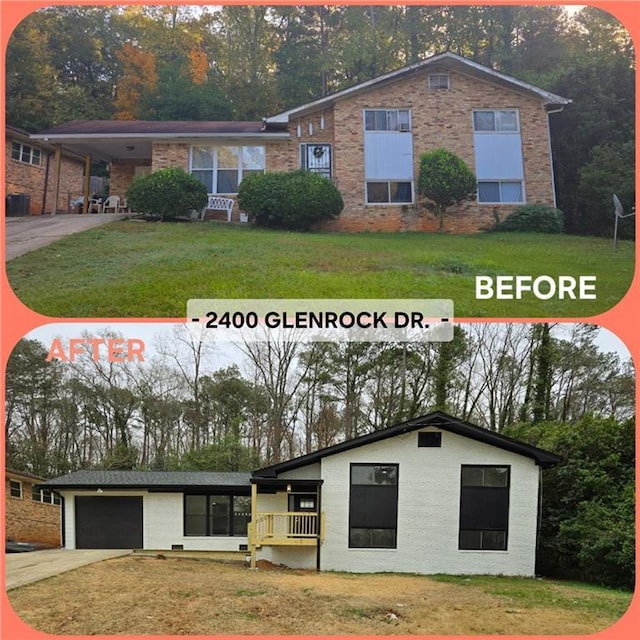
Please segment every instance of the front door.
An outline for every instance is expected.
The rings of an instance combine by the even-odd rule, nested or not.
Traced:
[[[314,494],[289,494],[289,511],[296,513],[317,513],[317,496]],[[300,516],[292,516],[291,526],[293,535],[315,535],[317,532],[317,518],[311,518]]]

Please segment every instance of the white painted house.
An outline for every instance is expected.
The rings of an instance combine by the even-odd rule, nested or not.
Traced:
[[[435,411],[427,415],[303,456],[250,473],[101,471],[80,471],[44,483],[64,496],[64,538],[66,548],[90,547],[244,551],[251,554],[252,565],[260,558],[294,567],[361,572],[534,575],[541,470],[559,463],[559,456]]]

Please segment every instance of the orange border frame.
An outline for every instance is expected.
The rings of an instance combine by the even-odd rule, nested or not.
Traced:
[[[114,325],[119,319],[52,318],[33,312],[19,300],[10,287],[3,269],[0,286],[0,394],[4,397],[4,371],[9,354],[17,342],[31,330],[49,323],[95,322]],[[640,330],[637,323],[640,318],[640,286],[637,269],[631,287],[623,299],[607,312],[590,318],[551,318],[547,320],[561,322],[593,322],[613,332],[625,343],[631,354],[637,369],[640,361]],[[57,5],[96,5],[213,4],[200,0],[169,0],[165,2],[136,0],[109,2],[102,0],[49,0],[0,0],[0,34],[4,61],[6,47],[11,34],[20,21],[37,9]],[[50,637],[83,640],[83,636],[50,636],[28,626],[15,614],[8,601],[3,582],[0,607],[0,636],[4,640],[39,640]],[[629,31],[636,45],[640,38],[640,0],[596,0],[585,4],[606,10],[618,19]],[[621,619],[610,628],[588,637],[605,640],[631,640],[637,638],[640,627],[640,606],[636,582],[636,590],[631,606]],[[547,0],[532,0],[521,2],[510,0],[485,0],[481,2],[457,0],[448,4],[582,4],[578,2],[554,2]],[[464,322],[539,322],[541,318],[465,318]],[[158,320],[146,318],[135,319],[127,318],[123,322],[167,323],[183,322],[184,318]],[[343,2],[317,0],[312,4],[369,4],[361,0],[347,0]],[[378,2],[378,4],[447,4],[436,0],[424,0],[420,2]],[[4,117],[5,76],[4,63],[0,81],[3,121]],[[0,254],[4,258],[5,227],[3,223],[0,228]],[[120,636],[126,639],[151,640],[164,636]],[[273,0],[259,4],[296,4],[291,0]],[[227,0],[226,4],[248,4],[257,0]],[[548,636],[500,636],[504,638],[540,638]],[[202,640],[213,636],[184,636],[196,640]],[[0,160],[0,168],[4,179],[4,153]],[[4,521],[4,498],[0,510],[0,516]],[[455,636],[428,636],[432,638],[450,639]],[[639,509],[636,501],[636,523],[639,523]],[[636,429],[636,451],[640,440],[639,433]],[[639,103],[636,91],[636,124]],[[4,451],[3,433],[2,429],[0,445]],[[640,396],[636,385],[636,406]],[[305,636],[311,640],[318,640],[319,636]],[[1,189],[4,197],[5,184],[3,178]],[[636,538],[636,558],[640,549]],[[92,638],[110,638],[113,636],[92,636]],[[640,253],[636,246],[636,265]],[[472,636],[473,640],[491,636]],[[636,471],[636,488],[638,485],[638,465]],[[561,640],[564,636],[554,635],[554,639]],[[4,581],[4,559],[1,568]],[[226,640],[233,640],[234,636],[225,636]],[[636,167],[639,154],[636,146]],[[565,638],[587,637],[573,635]],[[280,636],[287,639],[295,636]],[[636,68],[636,84],[638,79],[638,73]]]

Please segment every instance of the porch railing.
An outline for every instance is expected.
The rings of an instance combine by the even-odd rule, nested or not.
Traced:
[[[279,513],[260,513],[256,515],[254,526],[254,530],[257,541],[261,541],[266,542],[270,539],[281,539],[318,538],[318,533],[319,521],[318,514],[314,512],[309,513],[301,512],[281,512]]]

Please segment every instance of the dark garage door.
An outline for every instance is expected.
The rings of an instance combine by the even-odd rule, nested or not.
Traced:
[[[142,548],[143,544],[142,524],[143,520],[142,497],[98,497],[76,496],[75,500],[76,530],[76,549],[127,549]]]

